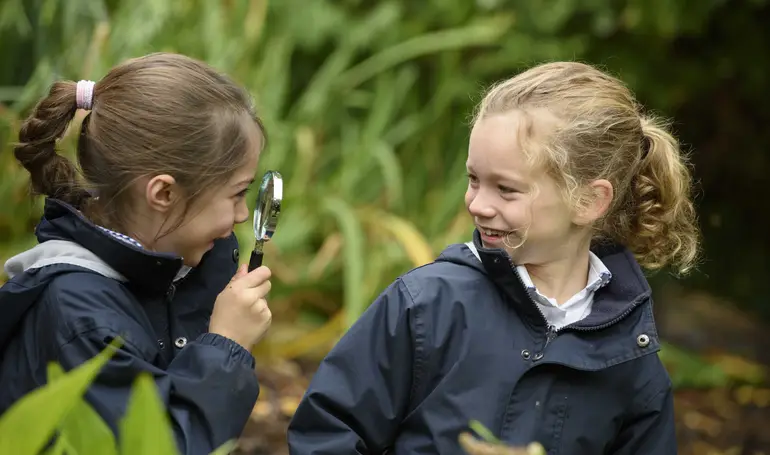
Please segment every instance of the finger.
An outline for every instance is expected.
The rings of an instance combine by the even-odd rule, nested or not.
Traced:
[[[230,281],[230,283],[232,283],[237,280],[246,275],[247,271],[247,267],[245,264],[241,264],[236,271],[236,272],[233,276]]]
[[[272,317],[272,314],[266,300],[264,299],[259,299],[251,308],[251,312],[256,315],[259,315],[262,319],[266,321],[270,321]]]
[[[238,278],[238,282],[242,284],[248,288],[253,288],[259,286],[270,278],[272,273],[271,273],[270,269],[265,266],[261,266],[256,269]]]
[[[270,291],[272,286],[271,281],[267,280],[255,287],[245,289],[245,301],[250,302],[255,302],[260,299],[264,299]]]

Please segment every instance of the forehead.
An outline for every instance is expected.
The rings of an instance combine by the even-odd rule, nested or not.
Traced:
[[[480,119],[474,124],[471,134],[469,146],[468,165],[472,167],[477,166],[484,166],[502,173],[514,171],[523,174],[534,172],[545,164],[542,160],[546,157],[541,154],[542,148],[559,126],[560,120],[548,110],[543,108],[530,108],[525,111],[521,110],[515,110],[500,114],[493,114]]]
[[[522,172],[526,167],[526,157],[523,150],[526,142],[528,123],[522,114],[510,113],[503,115],[493,115],[478,120],[474,125],[471,131],[469,145],[467,165],[478,172],[486,171],[492,173],[499,173]]]
[[[235,183],[254,178],[256,173],[260,156],[264,141],[263,136],[258,126],[253,124],[245,126],[248,140],[242,163],[233,174],[231,181]]]

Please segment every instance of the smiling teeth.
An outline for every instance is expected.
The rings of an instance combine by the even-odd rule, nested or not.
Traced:
[[[497,231],[486,229],[485,228],[484,232],[486,235],[491,236],[502,236],[504,233],[500,231]]]

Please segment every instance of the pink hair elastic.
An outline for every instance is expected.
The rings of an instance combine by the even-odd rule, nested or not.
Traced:
[[[76,103],[78,109],[89,110],[91,109],[93,100],[93,93],[95,82],[87,80],[81,80],[77,82],[76,97]]]

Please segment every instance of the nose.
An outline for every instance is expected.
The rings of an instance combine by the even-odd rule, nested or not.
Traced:
[[[246,201],[242,198],[236,206],[235,215],[235,223],[240,224],[246,222],[249,218],[249,210]]]
[[[496,209],[492,203],[482,190],[478,190],[472,194],[468,194],[467,201],[467,210],[473,217],[486,219],[493,218],[496,214]]]

